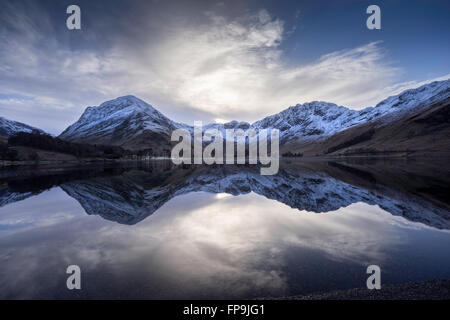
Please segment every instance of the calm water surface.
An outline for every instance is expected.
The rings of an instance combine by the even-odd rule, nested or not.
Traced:
[[[87,171],[52,172],[33,170],[35,177],[23,172],[20,176],[4,171],[0,193],[0,299],[38,298],[139,298],[162,299],[209,299],[275,297],[358,287],[365,287],[367,265],[378,264],[382,271],[382,284],[450,278],[450,214],[442,192],[446,182],[446,173],[430,178],[428,168],[415,175],[405,171],[412,166],[384,164],[380,167],[364,164],[325,163],[316,165],[292,163],[282,167],[278,176],[259,176],[259,170],[246,167],[172,168],[159,164],[122,170],[101,168]],[[73,264],[80,266],[82,273],[82,290],[66,290],[66,267]]]

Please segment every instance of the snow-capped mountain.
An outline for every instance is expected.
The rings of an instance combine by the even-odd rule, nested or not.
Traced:
[[[148,138],[159,139],[163,139],[155,142],[167,141],[170,137],[172,130],[184,126],[169,119],[150,105],[139,99],[133,96],[129,95],[105,102],[99,106],[86,108],[79,120],[67,128],[59,137],[64,140],[78,142],[97,144],[114,145],[125,145],[135,150],[134,146],[142,147],[138,140],[144,135],[152,135]]]
[[[42,134],[45,132],[42,130],[23,123],[11,120],[9,120],[3,117],[0,117],[0,136],[7,137],[9,137],[19,132],[25,132],[30,133],[34,131]]]
[[[432,82],[415,89],[407,90],[398,95],[389,97],[373,107],[369,107],[362,110],[354,110],[331,103],[317,101],[296,105],[251,124],[244,122],[233,121],[223,124],[216,123],[204,125],[203,130],[215,128],[223,132],[227,129],[268,129],[275,128],[280,130],[280,141],[282,145],[294,141],[309,143],[321,141],[335,134],[355,126],[377,120],[388,123],[410,113],[415,112],[436,102],[450,97],[450,78],[449,80]],[[130,149],[164,148],[170,150],[170,136],[173,130],[179,128],[184,128],[192,131],[192,126],[172,121],[150,105],[133,96],[124,96],[104,103],[97,107],[88,107],[79,120],[66,129],[59,137],[69,141],[97,144],[103,144],[120,145]]]
[[[331,103],[317,101],[293,106],[277,114],[265,118],[252,124],[253,128],[276,128],[280,130],[280,135],[281,143],[285,143],[296,139],[304,141],[314,141],[320,140],[357,125],[381,119],[385,123],[392,121],[414,111],[450,97],[450,80],[438,81],[427,84],[415,89],[406,90],[398,95],[389,97],[376,105],[375,107],[370,107],[357,111]]]

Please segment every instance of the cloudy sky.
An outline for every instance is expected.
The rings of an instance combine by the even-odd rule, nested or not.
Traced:
[[[146,101],[174,120],[189,123],[195,120],[212,121],[244,120],[252,122],[296,104],[317,100],[328,101],[356,109],[374,105],[381,100],[404,89],[417,86],[436,79],[448,79],[450,75],[450,4],[446,1],[300,1],[237,0],[233,1],[192,0],[180,1],[92,0],[88,1],[42,0],[0,0],[0,116],[34,125],[56,135],[77,119],[86,108],[123,95],[133,94]],[[381,30],[368,30],[366,26],[366,7],[375,3],[381,7]],[[81,7],[81,30],[68,30],[66,26],[66,7],[75,3]]]

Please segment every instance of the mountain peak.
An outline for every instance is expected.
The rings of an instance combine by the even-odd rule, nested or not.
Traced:
[[[80,141],[88,143],[95,143],[99,142],[106,144],[121,145],[123,142],[136,137],[146,131],[156,132],[168,135],[177,125],[149,104],[138,98],[132,95],[126,95],[105,102],[95,107],[87,107],[79,120],[67,128],[59,137],[69,141]]]
[[[121,96],[111,100],[109,100],[101,104],[100,107],[103,105],[131,105],[131,104],[151,106],[147,103],[141,99],[133,95],[124,95],[126,96]]]
[[[98,106],[91,106],[86,108],[85,112],[88,111],[89,113],[101,115],[105,112],[113,112],[129,108],[137,110],[148,111],[153,112],[157,110],[152,106],[144,101],[132,95],[126,95],[110,100],[104,102]]]

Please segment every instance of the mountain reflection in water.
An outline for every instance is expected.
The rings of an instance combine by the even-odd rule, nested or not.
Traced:
[[[159,299],[190,298],[246,298],[291,295],[365,286],[367,264],[377,264],[383,269],[382,283],[397,283],[450,277],[450,215],[448,193],[449,174],[442,165],[418,161],[291,161],[281,163],[280,172],[274,176],[261,176],[256,166],[172,166],[171,162],[159,161],[112,167],[93,167],[54,169],[42,167],[0,172],[3,181],[0,186],[0,274],[1,298],[155,298]],[[83,290],[76,292],[65,290],[65,268],[70,264],[80,265],[83,276]]]
[[[359,202],[376,205],[394,215],[402,216],[409,220],[426,224],[439,229],[450,229],[450,200],[447,196],[450,192],[449,182],[450,176],[449,172],[439,172],[439,167],[430,168],[419,163],[408,163],[397,161],[357,161],[352,162],[301,162],[291,161],[282,163],[278,174],[271,176],[261,176],[258,167],[241,165],[185,166],[173,166],[169,161],[156,161],[139,163],[133,166],[123,167],[97,167],[54,173],[43,170],[42,174],[29,177],[11,176],[0,192],[0,206],[27,198],[53,186],[58,186],[81,204],[88,215],[99,215],[108,220],[130,225],[136,224],[155,212],[168,201],[177,196],[194,192],[227,193],[236,196],[252,192],[287,205],[292,208],[319,213],[329,212]]]

